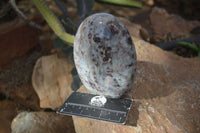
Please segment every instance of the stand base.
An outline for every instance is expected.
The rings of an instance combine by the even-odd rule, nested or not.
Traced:
[[[111,122],[116,123],[125,124],[126,119],[129,111],[132,104],[132,100],[130,99],[115,99],[107,98],[100,96],[86,93],[74,92],[68,97],[68,98],[62,106],[57,112],[57,113],[65,115],[72,115],[90,118],[93,119]]]

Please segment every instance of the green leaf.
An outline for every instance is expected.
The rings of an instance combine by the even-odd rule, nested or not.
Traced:
[[[200,51],[200,49],[194,44],[189,43],[185,42],[179,42],[177,43],[183,46],[185,46],[197,52],[198,54]]]
[[[44,0],[32,0],[36,6],[47,22],[51,28],[52,28],[56,35],[70,45],[73,46],[75,36],[74,38],[74,36],[67,33],[66,33],[64,28],[61,23],[58,19],[48,7],[45,2]]]
[[[110,3],[119,5],[128,6],[140,8],[142,7],[142,4],[139,2],[131,0],[98,0],[98,1]]]

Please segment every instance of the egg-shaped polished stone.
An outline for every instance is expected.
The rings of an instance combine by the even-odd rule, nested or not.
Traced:
[[[132,88],[133,81],[136,69],[136,53],[134,45],[132,41],[131,37],[126,28],[117,18],[112,15],[104,13],[97,13],[87,18],[83,21],[79,27],[75,38],[74,45],[74,59],[76,68],[82,82],[88,90],[95,94],[102,95],[106,97],[114,98],[118,98],[123,95],[123,93]]]

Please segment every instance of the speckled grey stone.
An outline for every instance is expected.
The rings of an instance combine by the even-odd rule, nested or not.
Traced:
[[[74,59],[77,70],[82,82],[88,90],[95,94],[102,95],[106,97],[114,98],[118,98],[123,95],[126,91],[132,88],[133,81],[136,69],[136,54],[134,45],[132,41],[131,37],[126,28],[117,18],[112,15],[104,13],[97,13],[85,19],[80,26],[78,30],[75,38],[74,47]]]

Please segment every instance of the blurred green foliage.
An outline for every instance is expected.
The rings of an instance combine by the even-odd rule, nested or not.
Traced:
[[[189,48],[196,52],[197,52],[197,53],[200,58],[200,47],[199,47],[194,43],[183,42],[179,42],[177,43],[181,45]]]

